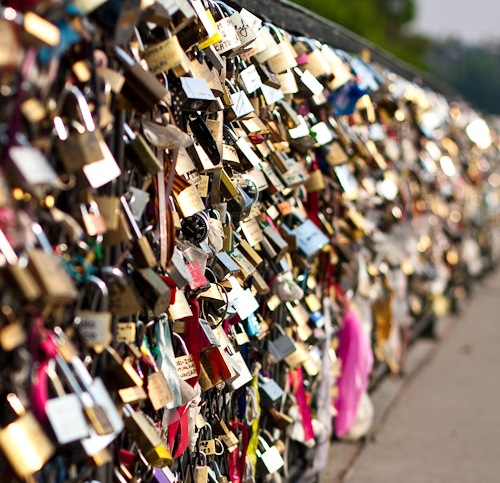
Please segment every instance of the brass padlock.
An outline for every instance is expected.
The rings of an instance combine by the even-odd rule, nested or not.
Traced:
[[[138,63],[133,60],[122,47],[116,46],[115,51],[117,57],[125,69],[125,81],[121,89],[121,93],[139,112],[145,112],[153,108],[155,104],[164,99],[168,96],[168,92],[152,73],[146,70]]]
[[[0,431],[0,448],[4,456],[19,478],[28,478],[41,469],[55,452],[55,447],[32,412],[26,410],[17,396],[10,392],[1,403],[1,411],[2,419]]]
[[[125,424],[128,430],[134,438],[137,444],[144,456],[151,465],[161,468],[169,465],[173,462],[173,458],[165,443],[161,438],[155,429],[147,419],[141,410],[135,410],[129,405],[125,405],[123,411],[125,418]]]
[[[124,196],[120,196],[120,200],[122,208],[134,236],[132,240],[132,247],[131,251],[138,268],[154,268],[157,264],[157,259],[146,236],[141,231],[136,221],[130,208],[129,204]]]

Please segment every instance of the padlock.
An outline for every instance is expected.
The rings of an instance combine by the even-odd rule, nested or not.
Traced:
[[[4,456],[19,478],[28,478],[41,469],[45,464],[55,453],[55,447],[32,412],[25,409],[19,398],[13,393],[9,393],[1,400],[0,448]]]
[[[200,451],[196,454],[202,457],[201,462],[198,462],[198,458],[195,456],[194,463],[194,467],[192,472],[188,470],[187,473],[186,483],[209,483],[209,473],[210,469],[207,465],[207,455],[202,451]]]
[[[76,301],[78,294],[75,284],[64,266],[60,257],[53,253],[51,245],[39,224],[33,223],[32,228],[43,249],[35,248],[28,251],[28,269],[42,290],[44,301],[49,304],[60,305],[65,305]]]
[[[262,374],[259,374],[258,379],[258,383],[260,398],[260,402],[262,407],[268,409],[273,407],[277,405],[281,400],[284,394],[283,390],[274,379],[267,377]]]
[[[201,41],[198,46],[201,50],[205,50],[221,40],[221,35],[217,28],[216,22],[210,9],[206,9],[200,0],[191,0],[191,4],[197,14],[198,18],[204,29],[199,28],[200,35],[198,36]]]
[[[223,280],[232,275],[236,275],[240,272],[240,268],[237,263],[233,260],[229,254],[225,252],[220,252],[215,255],[211,268],[219,281]]]
[[[271,32],[268,24],[263,24],[257,32],[257,37],[262,44],[262,50],[259,52],[254,54],[253,57],[258,63],[263,63],[280,52],[280,48],[275,38]]]
[[[238,52],[244,52],[246,51],[245,47],[248,47],[256,38],[256,34],[252,26],[250,26],[248,22],[245,18],[241,13],[235,10],[226,4],[221,4],[221,8],[223,8],[229,15],[230,20],[234,27],[239,38],[240,43],[240,47],[238,48]]]
[[[214,8],[214,17],[216,20],[216,25],[221,38],[220,41],[213,45],[216,51],[221,55],[223,54],[227,57],[231,57],[237,54],[241,43],[240,38],[230,17],[225,10],[221,6],[220,2],[214,2],[211,4]]]
[[[57,374],[54,360],[50,360],[48,366],[39,368],[39,371],[46,371],[48,378],[55,393],[56,397],[45,400],[42,395],[48,388],[36,387],[43,384],[40,374],[36,381],[35,381],[32,394],[37,394],[37,399],[44,405],[43,410],[50,424],[59,444],[63,445],[84,439],[90,436],[89,429],[87,421],[84,415],[82,404],[78,397],[75,393],[66,393],[63,385]]]
[[[88,208],[86,203],[80,203],[80,209],[82,221],[86,231],[89,236],[103,235],[107,231],[107,227],[104,218],[101,214],[99,208],[97,204],[94,200],[90,200]]]
[[[193,144],[193,140],[189,134],[185,132],[174,124],[174,119],[167,120],[162,116],[157,120],[142,119],[141,122],[142,127],[145,138],[158,150],[171,150],[177,148],[187,148]],[[156,162],[161,165],[164,163],[164,155],[160,152],[157,157],[158,158]]]
[[[157,260],[147,237],[141,231],[133,215],[128,202],[124,196],[120,196],[120,200],[122,208],[133,234],[132,245],[131,251],[138,268],[154,268],[157,264]]]
[[[89,13],[91,18],[110,34],[117,45],[123,45],[130,41],[134,33],[135,26],[140,20],[141,5],[139,0],[125,0],[118,5],[113,2],[99,2],[102,4],[97,8],[93,8]],[[84,12],[89,6],[88,2],[84,8]],[[84,4],[81,0],[79,3]]]
[[[163,165],[158,158],[153,152],[149,145],[144,138],[139,132],[133,131],[129,125],[125,124],[124,127],[124,135],[126,150],[129,159],[133,161],[136,166],[145,174],[149,174],[153,176],[164,169]]]
[[[173,333],[174,337],[179,341],[184,353],[183,355],[175,357],[175,361],[177,373],[180,379],[184,380],[188,380],[198,376],[198,372],[192,354],[190,354],[184,341],[177,333]]]
[[[172,295],[170,288],[154,270],[150,268],[143,268],[134,270],[134,280],[136,284],[138,293],[140,293],[148,308],[152,313],[154,317],[159,317],[161,314],[166,312],[170,304]]]
[[[200,115],[195,114],[188,117],[188,121],[189,127],[198,142],[207,154],[214,166],[220,165],[221,161],[221,157],[216,140],[205,122]]]
[[[6,158],[6,165],[3,171],[6,179],[12,187],[20,188],[33,195],[38,198],[43,199],[48,190],[54,187],[57,183],[57,175],[47,159],[40,150],[32,146],[23,135],[19,134],[16,137],[16,142],[8,150],[8,155]]]
[[[278,49],[277,53],[266,60],[268,67],[274,72],[278,74],[289,69],[295,68],[297,66],[297,62],[295,58],[296,54],[289,40],[285,37],[284,32],[278,29],[273,24],[266,24],[268,27],[272,35],[274,35],[277,43]]]
[[[232,103],[230,107],[225,111],[226,117],[228,121],[234,121],[245,117],[253,113],[254,113],[254,108],[245,91],[236,89],[233,83],[226,79],[225,84],[229,91],[229,95]]]
[[[134,315],[140,312],[141,308],[138,296],[133,286],[130,281],[126,276],[125,273],[116,267],[104,267],[101,271],[101,276],[105,281],[109,290],[109,303],[110,311],[117,317],[122,317]]]
[[[146,61],[150,70],[157,75],[164,73],[170,70],[178,77],[184,76],[189,73],[191,61],[182,47],[179,42],[177,35],[172,35],[167,29],[167,38],[161,41],[148,46],[145,49],[142,53],[142,56]]]
[[[233,380],[226,382],[226,387],[231,391],[235,391],[254,380],[251,372],[241,353],[241,352],[228,348],[227,352],[229,356],[238,366],[239,376]]]
[[[130,405],[125,405],[123,411],[125,418],[125,425],[133,437],[144,456],[151,465],[160,468],[170,465],[173,461],[173,458],[165,443],[140,409],[135,411]]]
[[[138,362],[128,355],[123,357],[114,349],[109,345],[106,349],[106,353],[109,357],[107,366],[103,375],[106,386],[111,390],[118,390],[130,388],[143,388],[143,380],[137,371],[134,366]],[[140,391],[133,395],[135,401],[135,396],[140,396]],[[146,394],[144,398],[148,397]]]
[[[4,257],[6,264],[5,268],[2,270],[6,270],[10,278],[17,288],[25,301],[32,302],[39,299],[42,294],[41,288],[31,273],[26,268],[20,265],[18,257],[16,253],[10,244],[4,232],[0,228],[0,252]]]
[[[111,330],[112,314],[109,310],[109,294],[108,289],[104,281],[93,275],[89,275],[86,280],[86,284],[81,293],[80,297],[85,297],[90,300],[89,308],[82,307],[83,300],[80,301],[78,310],[75,313],[74,323],[78,331],[82,336],[88,347],[92,348],[97,353],[101,353],[105,348],[111,342],[112,336]],[[90,298],[89,292],[91,285],[98,289]]]
[[[239,441],[235,434],[228,426],[225,420],[221,418],[218,414],[215,414],[214,428],[214,432],[218,432],[217,433],[230,454],[238,449]]]
[[[146,70],[137,62],[121,47],[115,45],[115,52],[118,59],[124,67],[125,71],[124,75],[125,81],[121,89],[121,94],[140,112],[145,112],[153,108],[154,105],[168,96],[168,92],[152,73]]]
[[[147,391],[149,399],[154,410],[157,411],[166,407],[174,401],[174,396],[167,380],[163,372],[159,370],[155,363],[153,363],[153,371],[148,374],[147,379]]]
[[[105,388],[101,379],[97,378],[93,379],[85,366],[78,356],[75,348],[66,338],[57,337],[57,349],[60,355],[56,356],[56,363],[66,381],[71,389],[78,397],[82,405],[85,416],[97,435],[105,436],[109,434],[111,442],[123,428],[123,422],[109,394]]]
[[[250,340],[246,331],[242,323],[237,323],[232,325],[231,326],[231,334],[232,334],[237,345],[240,346],[244,345],[250,342]]]
[[[58,109],[57,114],[54,118],[54,125],[58,138],[56,145],[59,156],[67,172],[71,174],[82,172],[92,188],[98,188],[117,178],[122,173],[101,132],[95,125],[89,106],[82,92],[74,86],[67,84],[64,88],[58,100]],[[68,132],[60,115],[64,111],[69,95],[75,100],[77,113],[83,123],[81,127],[77,128],[77,132]]]
[[[296,350],[295,342],[293,340],[285,331],[281,325],[275,323],[274,326],[279,333],[278,337],[267,341],[267,349],[270,354],[279,361],[281,361],[291,354]]]
[[[254,275],[257,269],[256,268],[239,249],[235,247],[232,251],[230,257],[234,260],[241,270],[241,274],[244,280],[246,280],[250,277]]]
[[[331,66],[328,61],[323,52],[323,46],[320,42],[304,37],[297,37],[297,42],[293,45],[298,57],[302,54],[306,54],[306,61],[301,64],[301,68],[310,71],[313,76],[317,78],[328,77],[333,73]]]
[[[215,460],[212,460],[210,463],[213,468],[215,474],[216,482],[219,483],[229,483],[229,481],[227,477],[222,474],[219,466]]]
[[[169,82],[169,86],[172,92],[173,105],[174,109],[178,109],[184,111],[207,111],[216,100],[216,99],[206,80],[202,78],[196,78],[183,76],[179,78],[174,78]]]
[[[271,446],[261,435],[257,438],[259,443],[256,452],[258,460],[258,469],[260,474],[271,474],[276,473],[281,470],[284,466],[284,462],[283,458],[279,452],[278,448],[274,445]]]
[[[289,251],[289,245],[279,233],[270,225],[266,224],[263,228],[263,232],[267,240],[271,245],[276,254],[273,258],[278,263]]]
[[[286,234],[296,237],[298,249],[301,255],[310,260],[313,257],[320,251],[327,246],[329,242],[329,238],[316,226],[312,220],[308,219],[305,220],[292,211],[292,218],[298,225],[291,229],[286,223],[282,223],[281,227]]]

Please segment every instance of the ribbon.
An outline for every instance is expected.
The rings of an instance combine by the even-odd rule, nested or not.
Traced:
[[[290,371],[289,377],[290,379],[290,384],[293,388],[300,414],[304,431],[305,442],[315,439],[315,435],[312,424],[312,419],[309,405],[307,401],[307,398],[303,381],[303,374],[302,367],[299,367],[294,370]]]
[[[249,434],[247,426],[240,422],[229,422],[228,426],[235,434],[239,429],[242,435],[241,446],[241,451],[237,449],[230,453],[228,457],[229,476],[232,483],[242,483],[244,478],[246,466],[246,458],[249,439]]]
[[[163,373],[167,381],[173,397],[173,401],[166,406],[170,409],[182,405],[182,399],[179,379],[177,376],[175,358],[169,324],[166,316],[162,316],[154,327],[158,349],[156,356],[156,362],[159,368]]]

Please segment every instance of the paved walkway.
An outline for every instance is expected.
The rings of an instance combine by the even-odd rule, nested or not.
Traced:
[[[367,442],[343,479],[343,483],[500,483],[500,270],[476,284],[473,295],[460,316],[451,320],[452,327],[438,344],[418,373],[403,386],[389,412],[381,423],[372,440]]]

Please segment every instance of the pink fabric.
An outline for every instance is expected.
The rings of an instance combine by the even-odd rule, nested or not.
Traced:
[[[292,381],[292,385],[295,386],[295,394],[300,413],[304,431],[305,439],[306,442],[314,439],[315,435],[312,423],[311,411],[307,399],[305,389],[303,381],[303,375],[302,368],[298,367],[295,372],[297,380],[294,384],[292,371],[290,374]]]
[[[338,397],[335,403],[337,414],[335,421],[336,435],[340,437],[347,433],[355,422],[359,401],[362,394],[367,388],[370,374],[373,364],[373,356],[370,343],[355,312],[349,308],[343,319],[344,324],[339,334],[339,347],[337,355],[341,363],[341,375],[338,380]]]

